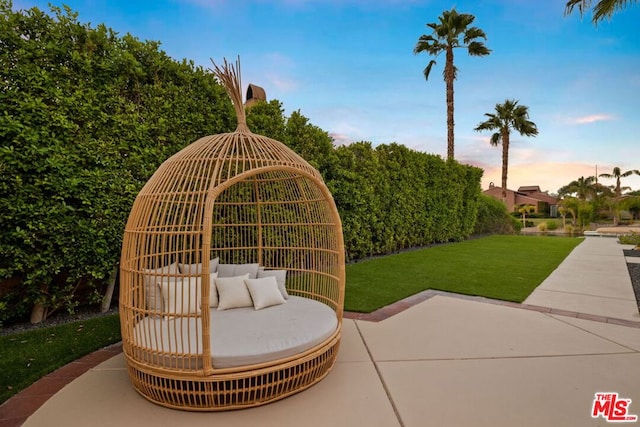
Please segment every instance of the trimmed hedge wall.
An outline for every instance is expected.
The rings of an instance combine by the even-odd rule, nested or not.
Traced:
[[[161,51],[157,42],[142,42],[130,35],[119,36],[102,24],[95,28],[79,22],[73,11],[53,7],[50,15],[35,8],[25,11],[13,11],[8,0],[0,0],[0,101],[3,106],[0,125],[0,322],[26,320],[35,303],[51,312],[62,307],[72,311],[78,301],[74,291],[81,285],[90,290],[90,301],[97,302],[107,279],[119,259],[123,229],[136,194],[162,161],[201,136],[231,131],[235,126],[234,112],[226,94],[210,73],[188,61],[175,61]],[[348,260],[431,243],[462,240],[473,233],[479,204],[481,170],[393,144],[376,146],[366,141],[334,148],[330,134],[311,124],[298,110],[285,118],[280,102],[275,100],[250,107],[247,120],[252,131],[283,141],[318,168],[332,191],[342,218]]]

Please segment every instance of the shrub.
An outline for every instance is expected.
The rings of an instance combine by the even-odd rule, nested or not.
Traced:
[[[548,227],[548,223],[546,222],[540,222],[537,227],[539,231],[547,231]]]
[[[640,246],[640,233],[637,233],[632,231],[631,234],[627,235],[620,235],[618,239],[619,243],[623,244],[627,244],[631,245]]]
[[[547,230],[551,230],[550,231],[558,229],[558,224],[557,222],[553,220],[548,220],[550,221],[545,221],[546,227],[547,225]]]
[[[513,234],[520,230],[522,226],[521,222],[509,214],[504,204],[500,201],[485,195],[481,195],[479,199],[479,203],[477,219],[474,231],[475,235],[490,234]]]

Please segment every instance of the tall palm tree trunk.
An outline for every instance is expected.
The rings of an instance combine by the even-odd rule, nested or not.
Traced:
[[[507,179],[508,175],[509,143],[509,131],[502,133],[502,184],[502,197],[504,201],[506,201]]]
[[[454,58],[453,47],[448,47],[446,54],[446,63],[445,68],[447,115],[447,160],[454,160],[454,91],[453,84],[455,75],[453,62]]]

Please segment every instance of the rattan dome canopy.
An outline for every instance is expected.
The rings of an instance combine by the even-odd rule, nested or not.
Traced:
[[[344,250],[341,223],[333,198],[318,171],[281,142],[250,132],[246,125],[240,90],[239,63],[235,69],[225,61],[223,69],[215,67],[216,75],[224,84],[234,104],[238,118],[238,126],[235,132],[203,137],[166,160],[146,183],[134,202],[124,233],[120,272],[120,312],[123,348],[133,386],[146,398],[167,407],[192,410],[213,410],[234,409],[258,405],[282,398],[313,385],[327,374],[335,361],[340,340],[345,285]],[[287,270],[286,288],[289,294],[319,302],[335,312],[338,328],[329,338],[298,355],[247,366],[220,369],[212,361],[211,334],[215,334],[210,313],[210,269],[214,259],[221,264],[258,264],[266,270]],[[198,309],[182,314],[168,311],[167,304],[154,304],[159,289],[149,286],[149,277],[183,281],[188,273],[169,267],[177,263],[201,265],[197,274],[200,285],[189,288],[190,295],[197,290]],[[140,330],[135,328],[145,319],[158,319],[189,336],[180,337],[186,344],[180,346],[162,339],[157,329]],[[156,342],[153,348],[144,343]]]

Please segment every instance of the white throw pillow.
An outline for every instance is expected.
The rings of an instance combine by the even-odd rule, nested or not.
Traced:
[[[216,285],[215,280],[217,277],[217,273],[212,273],[210,274],[209,285],[209,306],[210,308],[214,308],[218,307],[219,301],[218,297],[218,293]]]
[[[143,281],[144,285],[146,309],[153,311],[163,311],[163,302],[162,295],[160,291],[159,285],[163,279],[169,280],[168,275],[174,275],[179,274],[178,263],[174,262],[172,264],[155,269],[143,269],[144,277]]]
[[[218,291],[219,299],[217,311],[218,309],[219,311],[233,308],[248,307],[254,305],[244,280],[249,278],[249,273],[240,276],[221,278],[219,277],[214,280]]]
[[[263,278],[271,276],[275,277],[280,291],[285,299],[290,298],[286,289],[286,278],[287,270],[259,270],[256,278]]]
[[[255,263],[249,264],[219,264],[217,272],[219,278],[237,277],[249,273],[249,278],[253,279],[257,278],[257,274],[259,266],[259,264]]]
[[[192,276],[179,277],[174,280],[163,280],[161,283],[161,290],[164,303],[164,313],[171,315],[190,314],[197,314],[201,312],[201,281],[200,277]]]
[[[194,276],[202,273],[202,269],[203,263],[189,264],[185,264],[179,263],[178,265],[180,272],[187,275]],[[219,262],[219,258],[215,258],[210,260],[209,272],[212,273],[216,272]]]
[[[279,288],[276,278],[273,275],[258,279],[248,279],[244,280],[253,301],[254,309],[257,310],[268,307],[285,303],[286,302]]]

